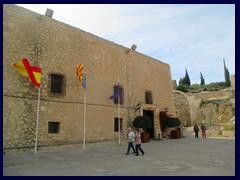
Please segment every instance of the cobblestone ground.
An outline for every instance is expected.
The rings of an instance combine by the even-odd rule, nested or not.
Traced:
[[[28,153],[13,155],[3,155],[3,175],[6,176],[235,176],[235,139],[220,139],[218,138],[196,139],[192,136],[188,136],[180,139],[165,139],[158,141],[151,140],[151,142],[142,144],[142,147],[145,152],[145,156],[125,155],[127,148],[125,144],[100,147],[89,147],[82,149],[52,152],[39,152],[35,155],[34,153]]]

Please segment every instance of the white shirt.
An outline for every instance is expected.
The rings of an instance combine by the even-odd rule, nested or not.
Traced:
[[[135,141],[134,137],[135,139],[135,135],[133,131],[130,131],[128,134],[128,142],[134,142]]]

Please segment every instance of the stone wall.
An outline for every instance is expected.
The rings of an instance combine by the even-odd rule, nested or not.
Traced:
[[[185,125],[186,120],[190,118],[190,122],[187,123],[187,126],[191,126],[195,123],[202,124],[200,123],[205,122],[208,127],[217,126],[218,124],[225,123],[229,122],[235,115],[235,97],[234,95],[235,91],[229,90],[223,91],[208,92],[194,93],[183,93],[178,91],[174,91],[175,102],[176,110],[176,114],[180,119],[183,125]]]
[[[188,100],[186,96],[183,92],[178,91],[174,91],[174,98],[176,113],[177,117],[180,119],[182,127],[183,126],[191,126],[190,108],[190,105]]]
[[[176,89],[177,85],[176,80],[172,80],[172,86],[174,90]]]
[[[125,136],[127,132],[127,126],[139,113],[136,109],[137,105],[141,104],[141,111],[146,110],[154,111],[154,123],[155,136],[158,136],[160,129],[158,113],[167,107],[172,114],[175,114],[175,110],[170,69],[169,65],[137,52],[133,50],[111,42],[43,15],[40,15],[15,5],[3,5],[3,106],[4,104],[3,115],[4,120],[3,125],[3,144],[4,150],[27,148],[33,148],[35,141],[37,103],[38,89],[11,66],[26,57],[32,66],[38,66],[42,65],[42,72],[40,106],[38,140],[39,147],[69,144],[81,144],[83,140],[83,120],[84,90],[79,83],[75,72],[78,64],[83,64],[87,77],[87,102],[86,125],[86,142],[118,142],[118,132],[114,132],[114,118],[117,117],[117,105],[107,98],[113,94],[113,87],[119,80],[120,86],[124,89],[123,98],[124,102],[121,106],[121,111],[120,116],[123,120],[123,129],[121,133],[121,143],[125,142]],[[50,85],[50,74],[62,74],[66,80],[66,94],[61,97],[54,97],[49,94]],[[48,122],[60,122],[60,132],[56,134],[52,134],[48,133]],[[150,107],[145,104],[145,91],[151,91],[153,98],[153,105]]]
[[[202,121],[206,122],[206,124],[208,127],[215,126],[222,123],[228,123],[235,115],[235,99],[227,98],[223,98],[221,99],[210,99],[202,100],[200,104],[201,117],[199,119],[200,123]]]

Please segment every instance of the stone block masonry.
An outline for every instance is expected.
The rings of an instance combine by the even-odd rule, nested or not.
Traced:
[[[13,149],[29,148],[29,150],[33,150],[35,138],[35,132],[38,89],[15,70],[12,66],[23,58],[27,58],[32,66],[42,66],[41,95],[39,122],[38,146],[51,146],[69,144],[81,144],[83,139],[83,113],[84,91],[77,78],[76,73],[76,68],[78,64],[83,64],[85,72],[87,73],[87,103],[86,126],[86,138],[87,142],[118,142],[118,133],[114,131],[114,120],[117,116],[117,104],[107,98],[113,94],[113,87],[119,82],[123,90],[123,104],[121,104],[121,115],[122,120],[121,141],[123,143],[127,131],[127,127],[134,118],[139,115],[135,108],[137,104],[141,104],[141,111],[146,110],[154,111],[154,136],[160,135],[160,128],[158,112],[164,110],[166,106],[173,115],[175,113],[170,66],[167,64],[122,46],[96,36],[43,15],[41,15],[15,5],[3,5],[3,94],[4,110],[3,114],[4,120],[3,124],[4,128],[3,146],[5,151]],[[56,75],[63,78],[64,82],[61,87],[64,93],[52,95],[51,90],[53,82],[51,75]],[[151,92],[153,100],[151,109],[146,105],[145,92]]]

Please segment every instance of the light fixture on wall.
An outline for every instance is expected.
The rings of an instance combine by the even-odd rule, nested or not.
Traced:
[[[131,47],[131,49],[135,51],[137,47],[134,43]]]
[[[130,49],[134,51],[136,50],[137,46],[134,44],[132,44],[131,48],[126,50],[126,52],[125,50],[126,54],[130,52]]]
[[[141,109],[141,103],[138,103],[135,108],[135,113],[136,111]]]
[[[45,13],[45,16],[52,18],[53,14],[53,10],[52,10],[48,8],[47,9]]]

